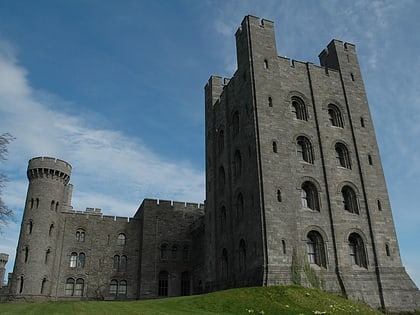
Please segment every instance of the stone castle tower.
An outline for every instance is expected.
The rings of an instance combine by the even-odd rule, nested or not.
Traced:
[[[61,245],[61,230],[61,211],[65,210],[70,205],[72,186],[69,182],[72,167],[65,161],[51,158],[34,158],[29,161],[27,173],[29,184],[16,257],[14,273],[14,281],[10,290],[22,293],[24,286],[28,295],[44,294],[46,290],[52,290],[54,286],[53,276],[58,266],[58,255]]]
[[[407,304],[414,305],[418,291],[402,265],[392,215],[372,120],[354,45],[333,39],[319,56],[321,66],[280,57],[277,53],[273,22],[247,15],[236,35],[238,69],[232,78],[211,77],[205,88],[206,138],[206,233],[208,248],[207,257],[209,274],[217,289],[236,286],[289,284],[296,283],[323,287],[328,291],[339,293],[357,300],[363,300],[376,307],[401,308]]]
[[[238,69],[230,80],[212,75],[205,87],[206,187],[206,205],[146,199],[131,219],[102,215],[101,209],[89,208],[84,211],[74,211],[71,206],[72,186],[69,182],[72,167],[66,162],[52,158],[35,158],[29,161],[28,172],[29,185],[13,273],[9,287],[9,299],[48,300],[104,299],[111,300],[140,299],[194,294],[235,287],[286,284],[298,284],[317,287],[387,309],[410,310],[420,307],[419,292],[402,265],[387,191],[371,117],[354,45],[334,40],[319,54],[320,66],[277,56],[273,22],[246,15],[236,35]]]

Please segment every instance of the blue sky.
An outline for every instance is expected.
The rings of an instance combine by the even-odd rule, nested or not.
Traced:
[[[9,180],[3,192],[4,201],[16,212],[16,220],[10,223],[0,236],[0,252],[9,253],[8,273],[12,270],[27,186],[26,171],[27,161],[34,156],[54,156],[72,163],[73,207],[78,210],[94,206],[111,215],[132,216],[144,197],[200,202],[205,199],[204,174],[204,86],[211,74],[231,77],[236,69],[235,33],[245,15],[249,14],[275,21],[278,55],[319,64],[317,56],[332,38],[356,44],[378,140],[404,265],[416,283],[420,286],[420,254],[418,236],[420,221],[418,190],[420,183],[420,40],[420,1],[331,0],[325,1],[268,0],[248,1],[243,0],[105,1],[99,0],[23,1],[0,1],[0,133],[10,132],[17,138],[9,147],[9,160],[0,163],[0,170],[8,175]]]

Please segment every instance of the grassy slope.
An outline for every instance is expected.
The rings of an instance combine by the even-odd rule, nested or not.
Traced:
[[[158,315],[171,314],[193,314],[197,315],[218,314],[276,314],[295,315],[332,314],[336,315],[353,314],[367,315],[382,314],[361,304],[354,303],[339,297],[316,290],[311,290],[301,287],[290,286],[286,287],[265,287],[234,289],[202,295],[154,300],[122,302],[98,302],[94,301],[84,302],[52,302],[30,303],[7,303],[0,304],[0,314],[58,314],[62,315],[71,314],[98,314],[102,315],[127,314]]]

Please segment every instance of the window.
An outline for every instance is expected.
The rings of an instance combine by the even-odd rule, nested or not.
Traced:
[[[326,259],[324,243],[321,235],[316,231],[310,231],[307,236],[307,252],[308,262],[311,264],[315,264],[321,267],[327,268],[326,267]]]
[[[159,273],[158,286],[158,296],[168,296],[168,280],[169,276],[167,271],[162,271]]]
[[[84,280],[82,278],[78,278],[76,281],[76,283],[74,291],[74,295],[77,296],[83,296],[84,284]]]
[[[241,175],[242,161],[241,154],[239,150],[237,150],[235,151],[234,160],[234,174],[235,178],[237,178]]]
[[[299,120],[303,120],[307,121],[307,116],[305,103],[299,98],[297,97],[293,97],[292,100],[292,112],[295,118]]]
[[[303,208],[308,208],[310,209],[319,211],[320,209],[319,203],[318,192],[314,184],[308,181],[307,181],[302,184],[301,189],[301,203]]]
[[[118,295],[123,296],[125,296],[127,293],[127,281],[125,280],[121,280],[119,283],[118,291]]]
[[[190,277],[191,279],[189,272],[186,271],[181,274],[181,295],[184,296],[190,295],[190,281],[191,283]]]
[[[278,152],[277,145],[276,141],[273,141],[272,144],[272,150],[275,154],[276,153]]]
[[[264,59],[264,69],[268,69],[268,63],[267,59]]]
[[[365,122],[363,117],[361,117],[360,120],[361,127],[364,128],[365,126]]]
[[[168,245],[166,244],[162,244],[160,248],[160,256],[161,260],[167,260],[168,258]]]
[[[359,214],[359,210],[358,205],[356,193],[354,191],[350,186],[344,186],[342,189],[342,194],[344,209],[350,212],[351,213]]]
[[[189,248],[188,246],[184,246],[183,249],[183,260],[185,261],[189,260],[190,257]]]
[[[228,256],[226,248],[225,247],[222,251],[221,262],[221,278],[226,281],[228,278]]]
[[[69,278],[66,280],[65,291],[65,295],[68,296],[73,296],[74,294],[74,290],[75,280],[73,278]]]
[[[268,97],[268,106],[271,107],[273,106],[272,97]]]
[[[240,219],[243,217],[244,213],[244,202],[242,193],[239,193],[237,197],[236,210],[237,218]]]
[[[120,261],[120,256],[118,255],[114,255],[113,262],[113,268],[114,270],[118,270],[119,269]]]
[[[78,256],[76,252],[72,252],[74,253],[71,253],[70,260],[70,266],[71,268],[75,268],[77,265],[77,258]]]
[[[364,243],[361,237],[356,233],[351,233],[348,238],[349,244],[349,252],[352,265],[356,265],[360,267],[367,268],[367,260],[364,245]]]
[[[58,211],[59,203],[60,202],[56,202],[55,207],[55,211],[57,212]]]
[[[312,147],[311,143],[308,138],[307,138],[303,136],[299,136],[297,139],[297,152],[298,160],[306,162],[312,164],[314,163],[314,159]]]
[[[51,250],[49,249],[47,249],[45,255],[45,264],[47,264],[49,259],[49,254],[50,256]]]
[[[343,143],[338,143],[335,145],[335,149],[336,159],[337,165],[348,169],[351,169],[351,165],[350,156],[348,151],[346,147]]]
[[[30,203],[30,209],[33,209],[34,204],[34,200],[35,199],[31,198]]]
[[[343,128],[343,121],[341,113],[339,109],[336,105],[330,104],[328,106],[328,114],[331,127],[332,126]]]
[[[277,190],[277,201],[280,202],[282,201],[282,197],[281,192],[280,190]]]
[[[244,240],[242,238],[239,243],[239,270],[240,272],[244,272],[246,269],[246,245]]]
[[[282,240],[282,253],[285,254],[286,254],[286,245],[285,240]]]
[[[370,155],[368,155],[368,161],[369,165],[373,165],[372,156]]]
[[[79,253],[78,260],[78,267],[83,268],[84,268],[85,264],[85,254],[83,253]]]
[[[389,258],[390,255],[390,249],[388,244],[385,245],[386,254]]]
[[[80,242],[84,242],[85,240],[85,231],[82,229],[78,229],[76,232],[76,241]]]
[[[110,283],[110,287],[109,292],[110,295],[116,296],[118,291],[118,281],[114,279],[112,279]]]
[[[379,211],[382,211],[381,201],[379,200],[377,200],[377,207]]]
[[[81,267],[79,268],[84,268],[85,262],[85,255],[84,253],[80,253],[72,252],[70,256],[70,268]]]
[[[24,262],[26,263],[28,260],[29,251],[29,247],[27,246],[25,246],[24,249]]]
[[[33,228],[33,222],[31,219],[28,224],[28,231],[27,229],[29,235],[30,233],[31,235]]]
[[[54,210],[55,202],[54,200],[51,201],[50,210]]]
[[[220,129],[219,133],[218,134],[218,148],[220,154],[224,149],[224,133],[223,129]]]
[[[238,135],[239,133],[239,128],[240,122],[239,117],[239,113],[236,111],[233,115],[232,124],[233,122],[233,135],[234,137]]]
[[[125,234],[121,233],[118,236],[117,241],[117,245],[125,245],[126,241],[126,237]]]
[[[50,237],[52,233],[54,228],[54,224],[50,224],[49,231],[49,235]]]
[[[46,280],[45,276],[42,280],[41,285],[40,294],[44,294],[46,282],[47,282],[47,278]]]
[[[36,198],[36,207],[38,210],[39,204],[39,198]]]

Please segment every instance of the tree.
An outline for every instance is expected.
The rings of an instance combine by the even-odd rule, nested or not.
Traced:
[[[9,219],[10,220],[13,216],[13,211],[7,207],[2,198],[2,189],[4,186],[7,179],[6,175],[1,173],[0,174],[0,232],[2,228],[2,227],[6,225],[7,225]],[[8,133],[4,133],[0,135],[0,160],[6,160],[7,158],[8,150],[7,146],[14,138]]]

